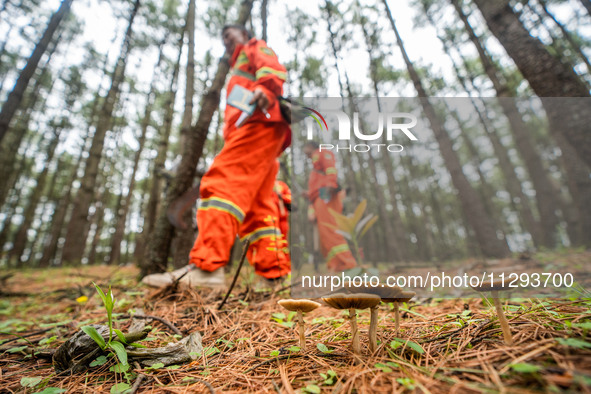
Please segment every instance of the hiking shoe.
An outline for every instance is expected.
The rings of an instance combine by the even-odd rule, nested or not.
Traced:
[[[211,288],[223,287],[225,284],[224,270],[220,268],[212,272],[203,271],[192,264],[186,266],[171,272],[153,274],[145,276],[142,280],[142,283],[154,287],[164,287],[173,283],[174,281],[179,280],[179,283],[191,287],[213,287]]]
[[[271,279],[262,277],[257,275],[257,279],[255,281],[253,288],[255,292],[270,291],[274,291],[280,289],[284,283],[288,276],[283,276],[276,278]]]

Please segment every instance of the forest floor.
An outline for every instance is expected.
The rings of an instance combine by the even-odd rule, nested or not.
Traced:
[[[402,307],[401,333],[395,334],[392,304],[381,306],[378,332],[379,346],[374,356],[369,354],[367,337],[369,311],[358,311],[362,356],[356,356],[349,350],[350,330],[345,314],[324,306],[306,315],[307,350],[299,349],[294,317],[282,310],[276,300],[289,297],[289,289],[278,292],[254,292],[240,282],[222,310],[216,310],[224,292],[187,290],[169,294],[160,294],[137,283],[135,267],[92,266],[88,267],[4,272],[0,288],[0,392],[42,393],[100,393],[129,392],[139,385],[140,393],[248,392],[315,393],[367,392],[384,393],[411,391],[437,393],[460,392],[591,392],[591,298],[560,300],[506,300],[505,308],[512,330],[514,346],[505,345],[494,310],[484,298],[415,300]],[[111,284],[115,300],[115,326],[125,332],[136,309],[142,308],[144,314],[165,319],[165,323],[153,319],[150,334],[141,343],[149,347],[163,346],[180,338],[175,329],[185,336],[196,331],[202,334],[204,351],[191,363],[141,369],[137,365],[122,373],[114,372],[116,357],[107,357],[82,373],[55,373],[50,360],[51,353],[83,326],[89,324],[106,324],[106,312],[92,282],[106,290]],[[560,257],[591,262],[591,252],[578,252]]]

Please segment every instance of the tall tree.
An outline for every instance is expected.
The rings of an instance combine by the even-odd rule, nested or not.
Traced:
[[[261,39],[265,41],[267,41],[267,33],[268,5],[268,0],[262,0],[261,5],[261,20],[262,30]]]
[[[479,197],[464,174],[458,158],[453,149],[452,143],[448,134],[428,98],[419,76],[407,54],[386,0],[382,0],[384,5],[398,44],[412,81],[418,94],[420,102],[428,119],[440,148],[441,154],[457,191],[457,195],[461,202],[466,219],[474,233],[483,254],[487,257],[500,258],[505,257],[510,253],[506,242],[497,238],[497,232],[491,219],[487,214]]]
[[[105,137],[107,132],[111,126],[114,107],[117,100],[121,84],[124,78],[127,63],[127,59],[132,47],[133,23],[140,5],[140,0],[135,0],[128,22],[127,28],[119,56],[112,75],[111,86],[102,104],[86,162],[84,175],[79,189],[75,199],[72,215],[68,225],[62,258],[65,261],[80,261],[83,256],[89,229],[87,219],[90,206],[93,198],[99,165],[101,160]]]
[[[156,221],[161,196],[162,178],[165,168],[165,163],[169,144],[169,140],[172,129],[172,125],[174,112],[174,104],[176,100],[177,84],[179,73],[185,30],[183,27],[181,34],[178,47],[178,56],[173,69],[169,87],[164,104],[164,114],[163,121],[158,138],[157,153],[154,161],[152,173],[152,181],[149,200],[148,199],[146,218],[144,229],[145,236],[149,236],[152,232]]]
[[[51,163],[60,139],[60,134],[63,129],[67,127],[67,119],[63,118],[60,120],[56,120],[52,126],[52,136],[47,148],[45,161],[46,163],[42,171],[37,178],[35,187],[33,187],[23,214],[23,219],[16,232],[13,241],[13,247],[9,254],[17,260],[17,265],[22,266],[22,256],[28,239],[27,235],[34,218],[35,212],[40,200],[44,193],[46,181]]]
[[[467,16],[463,10],[460,0],[451,0],[456,11],[464,26],[470,40],[474,45],[478,53],[485,72],[491,81],[499,99],[499,103],[509,122],[510,129],[514,137],[514,141],[528,171],[531,180],[536,191],[536,200],[541,223],[542,241],[541,245],[552,249],[556,244],[556,233],[559,222],[557,211],[560,207],[560,201],[557,190],[554,186],[538,152],[535,147],[532,136],[528,126],[524,121],[517,107],[515,100],[507,97],[516,95],[515,91],[507,82],[503,81],[501,71],[493,61],[486,49],[470,24]]]
[[[187,142],[183,147],[181,162],[172,181],[163,207],[168,206],[192,186],[195,177],[197,164],[201,156],[210,124],[214,114],[219,106],[221,92],[229,70],[228,53],[220,61],[213,81],[202,99],[200,111],[196,122],[187,138]],[[174,233],[174,228],[167,218],[166,209],[162,209],[158,217],[154,232],[150,237],[148,255],[141,267],[141,274],[143,275],[166,270],[172,240]],[[253,0],[243,0],[236,23],[244,25],[249,18],[252,8]]]
[[[186,33],[188,36],[188,54],[186,70],[185,103],[181,126],[181,144],[184,146],[191,131],[191,127],[193,118],[193,98],[195,90],[195,62],[194,58],[195,44],[195,0],[189,0],[186,22]],[[192,223],[192,211],[188,210],[184,215],[182,220],[185,225],[185,229],[176,229],[175,236],[173,261],[174,265],[178,267],[186,265],[187,259],[195,239]]]
[[[146,98],[146,104],[142,121],[140,127],[140,134],[138,138],[138,148],[134,156],[132,171],[125,198],[123,200],[121,208],[117,211],[117,220],[114,233],[111,240],[111,249],[108,264],[120,264],[121,244],[124,234],[125,226],[129,211],[136,182],[136,175],[138,170],[140,158],[144,148],[148,127],[151,123],[155,92],[155,85],[157,81],[157,73],[163,58],[163,51],[165,40],[160,43],[160,50],[157,62],[155,66],[151,84]]]
[[[13,89],[8,96],[0,112],[0,140],[1,142],[8,130],[12,119],[22,100],[25,90],[34,74],[36,69],[52,38],[64,16],[68,13],[73,0],[63,0],[57,11],[52,15],[45,31],[28,60],[25,66],[20,73]]]
[[[591,97],[588,89],[575,72],[551,54],[537,38],[533,37],[523,25],[507,0],[473,0],[480,10],[490,30],[503,46],[533,90],[542,100],[553,133],[561,133],[579,155],[581,159],[591,166],[591,134],[587,131],[591,120],[589,100],[568,100],[560,101],[544,98],[561,97]]]

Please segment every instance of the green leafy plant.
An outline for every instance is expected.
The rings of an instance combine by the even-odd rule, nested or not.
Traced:
[[[128,359],[127,352],[125,348],[128,344],[123,333],[119,330],[113,328],[113,310],[115,305],[115,301],[110,285],[108,292],[105,294],[101,288],[93,282],[93,284],[102,300],[107,313],[107,321],[109,329],[109,338],[106,343],[104,339],[93,326],[84,326],[80,328],[93,339],[102,350],[108,350],[113,352],[117,357],[122,365],[127,366],[128,364]],[[113,332],[115,333],[119,341],[113,339]]]
[[[310,384],[301,390],[305,393],[308,393],[317,394],[321,393],[321,391],[320,387],[314,384]]]
[[[399,368],[399,364],[392,362],[387,362],[385,363],[377,363],[373,366],[378,369],[385,373],[388,373],[393,371],[393,368]]]
[[[279,313],[273,313],[272,315],[272,319],[281,325],[287,328],[290,328],[294,326],[296,322],[292,320],[294,319],[294,318],[297,314],[297,312],[291,312],[290,311],[288,315],[283,314],[285,313],[277,312]]]
[[[323,384],[329,386],[331,386],[335,384],[338,378],[336,372],[332,370],[327,370],[327,372],[325,373],[320,373],[320,375],[324,380]]]
[[[327,346],[322,343],[318,343],[317,345],[317,349],[323,353],[325,354],[329,354],[333,352],[334,351],[333,349],[329,349]]]
[[[362,259],[359,246],[359,243],[363,237],[376,222],[378,218],[375,214],[370,214],[364,217],[363,216],[367,206],[367,200],[363,199],[354,210],[353,214],[347,216],[339,213],[329,207],[329,211],[336,221],[336,226],[331,223],[322,223],[325,225],[332,228],[351,242],[355,256],[355,257],[360,264],[362,263]]]
[[[397,338],[396,338],[392,341],[391,341],[389,345],[392,350],[395,350],[401,347],[405,346],[411,349],[419,354],[424,354],[424,350],[420,345],[415,342],[408,340]]]

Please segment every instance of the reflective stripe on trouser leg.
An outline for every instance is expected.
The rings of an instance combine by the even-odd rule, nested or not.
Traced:
[[[271,234],[262,235],[259,233],[255,242],[250,244],[247,256],[249,262],[254,267],[257,274],[268,279],[272,279],[284,276],[291,272],[291,264],[281,245],[284,241],[282,236]]]
[[[212,271],[227,264],[231,247],[243,223],[247,222],[247,218],[263,184],[267,183],[267,178],[281,149],[285,137],[284,130],[272,124],[253,122],[248,122],[240,128],[231,130],[226,137],[224,146],[201,181],[200,192],[202,199],[201,207],[197,210],[198,236],[190,255],[190,262],[203,270]]]
[[[236,218],[239,223],[242,223],[245,217],[244,211],[234,203],[228,200],[217,197],[210,197],[200,201],[199,208],[201,210],[214,209],[222,211],[228,213]]]
[[[275,240],[279,240],[282,235],[281,231],[275,227],[263,227],[243,236],[241,239],[242,243],[246,238],[250,237],[250,243],[252,244],[264,237],[275,237]]]

